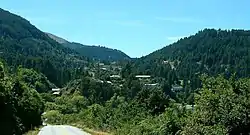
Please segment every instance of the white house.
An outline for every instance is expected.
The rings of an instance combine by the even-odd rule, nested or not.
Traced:
[[[52,88],[53,93],[54,92],[56,92],[60,91],[60,88]]]
[[[150,78],[152,76],[148,75],[137,75],[134,77],[139,78]]]
[[[119,75],[111,75],[110,78],[121,78],[121,76]]]
[[[60,88],[52,88],[53,95],[60,95],[61,91],[60,93]]]
[[[156,83],[152,84],[145,84],[145,86],[157,86],[158,84],[159,83]]]

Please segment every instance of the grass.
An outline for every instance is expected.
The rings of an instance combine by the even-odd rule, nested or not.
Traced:
[[[38,135],[38,134],[40,130],[40,128],[35,128],[35,129],[28,132],[23,135]]]
[[[92,135],[112,135],[112,134],[100,131],[98,131],[88,128],[85,126],[79,123],[75,124],[71,124],[71,125],[81,129],[86,132],[91,134]]]

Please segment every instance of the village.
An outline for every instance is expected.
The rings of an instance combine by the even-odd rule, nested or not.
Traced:
[[[125,78],[123,78],[121,74],[122,70],[122,66],[115,62],[109,62],[111,63],[105,62],[107,63],[99,62],[97,63],[96,63],[90,67],[84,67],[84,70],[97,82],[102,83],[106,83],[112,85],[118,86],[119,87],[123,87],[123,83],[126,81]],[[141,85],[141,87],[152,88],[161,87],[162,84],[160,83],[162,79],[163,78],[156,77],[146,74],[138,74],[133,76],[134,78],[138,79]],[[182,91],[184,89],[183,86],[183,80],[178,80],[181,82],[178,84],[173,84],[171,88],[171,91],[176,92]],[[54,96],[55,95],[61,95],[61,88],[52,88],[51,90]],[[168,61],[164,61],[163,64],[169,63],[168,62]],[[174,68],[173,65],[172,68]]]

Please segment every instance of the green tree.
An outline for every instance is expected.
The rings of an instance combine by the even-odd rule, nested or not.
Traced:
[[[0,72],[1,76],[0,81],[0,109],[1,107],[0,116],[0,130],[4,133],[2,134],[10,135],[15,134],[20,135],[26,131],[32,128],[41,124],[41,115],[43,111],[44,107],[44,103],[41,98],[37,91],[29,87],[24,83],[15,78],[12,78],[8,77],[4,70],[4,66],[0,61]]]
[[[250,120],[248,117],[250,110],[249,106],[250,104],[249,100],[250,96],[250,79],[243,79],[237,80],[232,77],[229,81],[225,79],[221,76],[217,77],[210,77],[205,76],[202,80],[203,80],[203,86],[199,93],[196,97],[196,103],[195,112],[190,117],[187,122],[187,125],[183,129],[182,134],[226,134],[249,134],[250,132],[249,128],[250,124]]]

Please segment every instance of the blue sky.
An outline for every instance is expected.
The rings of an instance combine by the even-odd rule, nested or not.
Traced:
[[[230,29],[234,28],[241,29],[250,29],[250,12],[249,8],[250,2],[249,0],[66,0],[0,0],[0,7],[17,14],[27,19],[42,31],[49,32],[64,38],[68,40],[91,45],[101,45],[112,48],[118,49],[123,51],[132,57],[139,57],[148,54],[169,44],[174,42],[182,37],[191,35],[205,28],[215,28]]]

